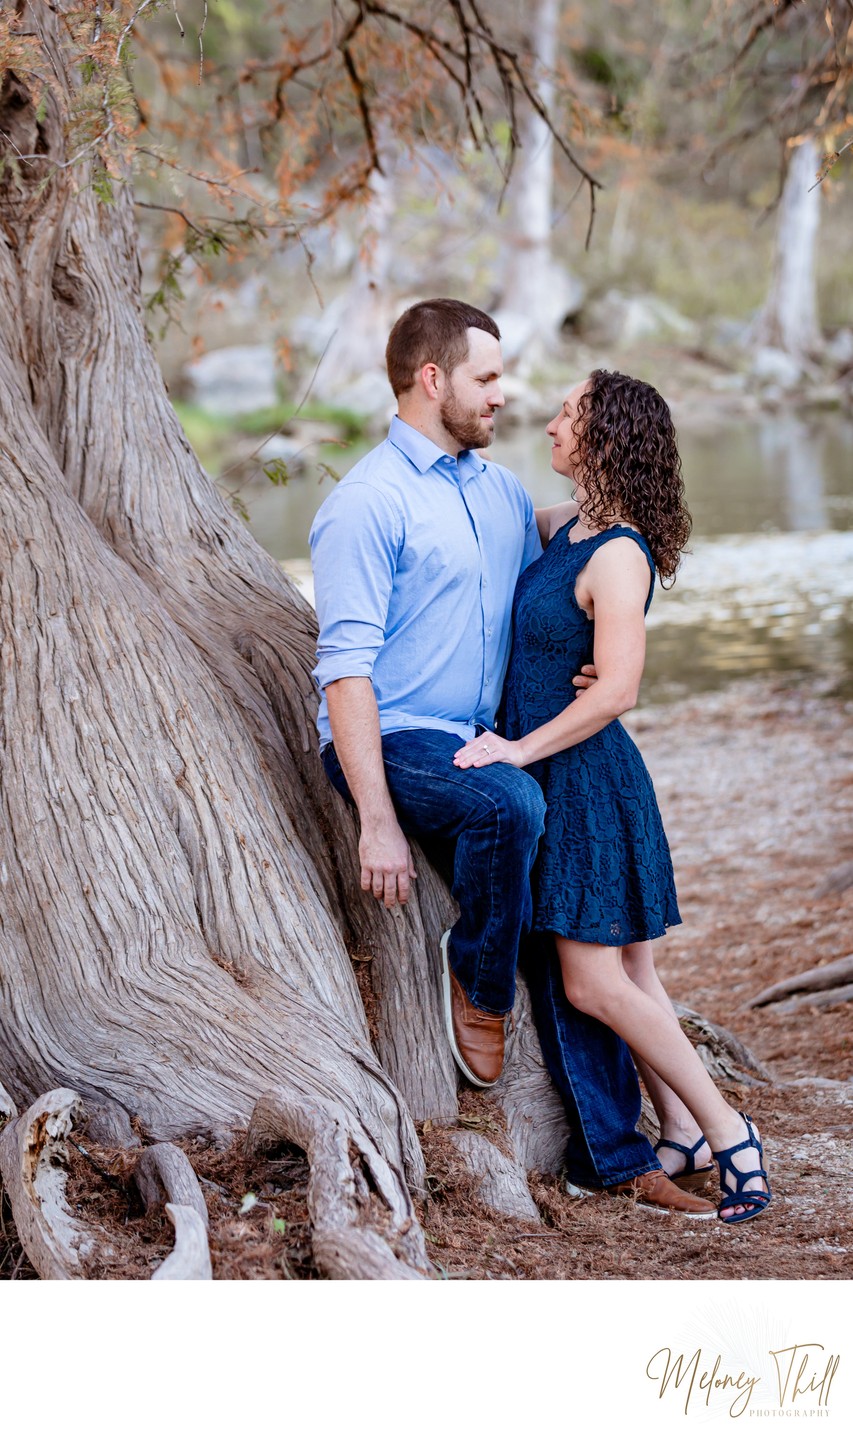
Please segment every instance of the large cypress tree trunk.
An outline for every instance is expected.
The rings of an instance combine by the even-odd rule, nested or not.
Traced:
[[[330,1273],[407,1276],[428,1268],[409,1193],[421,1186],[424,1166],[412,1119],[455,1120],[456,1076],[441,1031],[435,953],[451,908],[445,888],[421,857],[416,897],[403,914],[389,915],[359,890],[355,822],[324,777],[314,734],[314,613],[222,500],[196,460],[171,408],[144,329],[131,189],[118,184],[112,205],[97,201],[87,160],[64,169],[66,112],[75,91],[62,46],[61,7],[38,7],[43,43],[61,83],[37,109],[26,77],[6,72],[0,97],[0,143],[6,163],[0,183],[0,296],[7,321],[0,332],[0,758],[2,762],[0,958],[0,1082],[21,1111],[46,1092],[51,1100],[8,1125],[0,1147],[0,1165],[13,1202],[34,1207],[18,1231],[35,1231],[42,1219],[33,1153],[51,1132],[59,1143],[81,1102],[111,1114],[112,1132],[128,1131],[131,1116],[151,1139],[227,1133],[250,1122],[255,1143],[270,1139],[275,1121],[316,1160],[315,1224]],[[339,1184],[347,1162],[366,1166],[393,1219],[390,1243],[340,1240],[341,1214],[324,1213],[323,1183]],[[379,1015],[373,1048],[349,953],[368,955]],[[518,1068],[531,1103],[548,1089],[537,1061],[519,1050]]]

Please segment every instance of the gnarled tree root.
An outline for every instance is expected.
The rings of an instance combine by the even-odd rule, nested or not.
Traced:
[[[175,1229],[175,1245],[173,1251],[153,1273],[151,1280],[211,1280],[212,1270],[207,1234],[207,1225],[196,1207],[170,1202],[165,1205],[165,1210]]]
[[[329,1100],[308,1098],[280,1087],[267,1092],[255,1104],[245,1143],[250,1155],[270,1150],[284,1142],[292,1142],[305,1152],[311,1166],[307,1200],[313,1231],[313,1248],[316,1265],[325,1276],[336,1279],[423,1279],[429,1275],[430,1266],[421,1232],[403,1176],[389,1166],[363,1127],[355,1124],[342,1105]]]
[[[678,1003],[674,1003],[674,1008],[682,1027],[693,1043],[708,1072],[715,1081],[732,1082],[753,1086],[759,1083],[773,1081],[772,1075],[765,1065],[728,1029],[712,1023],[701,1015]]]
[[[163,1204],[192,1208],[200,1218],[206,1234],[209,1229],[208,1212],[201,1188],[190,1161],[180,1149],[171,1143],[163,1141],[144,1150],[134,1171],[133,1180],[147,1212]]]
[[[83,1261],[96,1247],[93,1235],[73,1217],[65,1197],[67,1150],[66,1139],[84,1116],[82,1100],[72,1089],[60,1088],[42,1095],[18,1118],[8,1123],[0,1136],[0,1172],[11,1206],[18,1237],[32,1265],[43,1279],[80,1279],[85,1277]]]
[[[168,1142],[152,1145],[144,1151],[134,1171],[134,1182],[147,1212],[165,1203],[165,1211],[176,1230],[174,1250],[152,1274],[152,1280],[211,1280],[212,1266],[208,1242],[209,1220],[207,1208],[198,1180],[188,1158],[179,1148]]]
[[[452,1131],[448,1135],[472,1175],[479,1180],[478,1196],[484,1204],[499,1213],[524,1220],[528,1224],[540,1224],[539,1211],[530,1193],[525,1172],[517,1160],[503,1153],[484,1135],[472,1132]]]
[[[748,1008],[755,1008],[778,1002],[784,999],[788,1000],[781,1004],[780,1011],[793,1011],[806,1006],[830,1006],[853,999],[853,955],[849,955],[834,962],[810,969],[779,982],[763,990],[749,1001]]]

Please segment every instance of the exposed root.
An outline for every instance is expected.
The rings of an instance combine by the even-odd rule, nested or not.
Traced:
[[[151,1280],[212,1280],[212,1268],[207,1236],[207,1225],[195,1206],[187,1206],[170,1202],[166,1204],[165,1211],[175,1228],[175,1246],[173,1252],[154,1272]]]
[[[7,1122],[17,1116],[17,1109],[15,1103],[1,1083],[0,1086],[0,1129]]]
[[[712,1023],[707,1019],[681,1004],[675,1003],[674,1008],[684,1030],[694,1045],[707,1070],[715,1081],[725,1084],[733,1083],[754,1086],[758,1083],[773,1081],[772,1075],[765,1065],[728,1029]]]
[[[312,1224],[315,1261],[326,1277],[348,1279],[420,1279],[428,1276],[429,1266],[423,1238],[406,1185],[381,1155],[368,1133],[354,1122],[341,1105],[329,1100],[311,1100],[280,1087],[264,1094],[256,1104],[247,1134],[247,1153],[267,1152],[285,1141],[293,1142],[306,1153],[311,1167],[307,1198]]]
[[[469,1131],[452,1131],[448,1135],[461,1156],[469,1172],[479,1180],[477,1195],[481,1202],[498,1212],[536,1224],[540,1221],[538,1210],[529,1190],[525,1173],[519,1163],[502,1152],[482,1134]]]
[[[67,1153],[66,1139],[84,1116],[81,1098],[73,1090],[60,1088],[43,1095],[20,1117],[6,1125],[0,1137],[0,1169],[20,1241],[39,1276],[45,1279],[79,1279],[85,1276],[83,1261],[94,1250],[95,1242],[91,1233],[73,1218],[65,1196]]]
[[[142,1147],[140,1138],[133,1128],[127,1110],[119,1104],[109,1099],[99,1102],[89,1099],[86,1104],[88,1116],[86,1127],[87,1135],[103,1147],[129,1149]]]
[[[508,1036],[504,1072],[491,1093],[505,1114],[510,1141],[520,1167],[525,1171],[556,1172],[562,1168],[569,1131],[565,1108],[546,1071],[533,1019],[529,991],[520,973],[517,980],[517,997],[513,1015],[514,1023]]]
[[[829,1006],[853,999],[853,955],[849,955],[836,961],[812,968],[765,988],[748,1003],[748,1008],[756,1008],[778,1002],[782,999],[790,999],[784,1005],[783,1011],[794,1011],[798,1008],[808,1006]]]
[[[194,1209],[200,1220],[206,1235],[209,1229],[208,1210],[197,1178],[189,1159],[181,1149],[170,1143],[160,1143],[145,1149],[134,1172],[134,1181],[147,1213],[165,1202],[167,1212],[169,1207]]]

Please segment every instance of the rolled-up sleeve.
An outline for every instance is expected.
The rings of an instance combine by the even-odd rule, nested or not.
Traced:
[[[384,643],[387,616],[402,538],[402,522],[387,499],[370,484],[356,482],[342,485],[326,501],[315,518],[309,538],[315,586],[315,600],[319,624],[318,661],[313,673],[320,690],[342,677],[372,676],[375,660]]]

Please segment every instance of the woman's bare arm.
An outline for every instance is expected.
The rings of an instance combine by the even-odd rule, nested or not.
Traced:
[[[547,507],[535,509],[535,515],[540,537],[543,547],[547,547],[551,537],[565,524],[578,513],[578,502],[571,500]]]
[[[636,702],[645,659],[645,605],[649,588],[649,564],[636,543],[627,537],[614,539],[596,551],[577,583],[586,604],[593,604],[595,620],[594,658],[598,679],[552,720],[514,742],[491,734],[477,736],[457,752],[453,760],[458,767],[482,767],[495,762],[507,762],[521,768],[583,741],[632,708]]]

